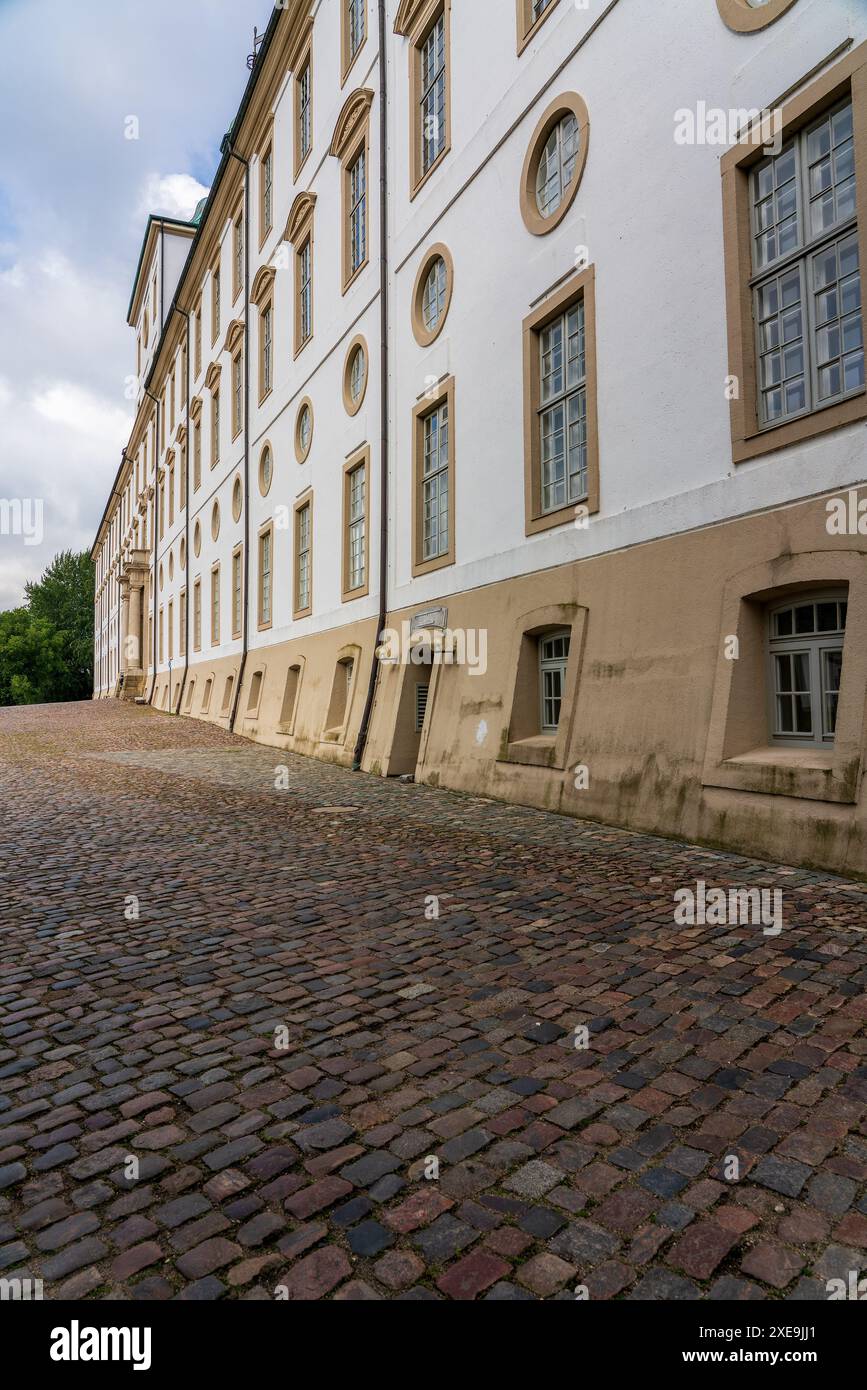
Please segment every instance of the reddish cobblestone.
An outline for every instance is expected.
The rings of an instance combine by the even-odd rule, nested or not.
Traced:
[[[823,1281],[860,1266],[867,1243],[866,1055],[867,899],[863,886],[476,798],[368,777],[237,740],[213,726],[107,702],[0,710],[0,853],[8,863],[0,951],[0,1227],[4,1278],[30,1271],[53,1298],[215,1299],[566,1298],[585,1285],[591,1299],[822,1297]],[[672,894],[700,878],[727,887],[781,888],[787,925],[778,939],[749,927],[675,926]],[[276,764],[289,767],[290,791],[274,790]],[[577,1026],[590,1025],[590,1048],[574,1048]]]

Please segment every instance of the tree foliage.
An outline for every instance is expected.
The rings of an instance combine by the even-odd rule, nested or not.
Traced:
[[[25,585],[25,606],[0,613],[0,705],[53,702],[88,698],[92,692],[92,670],[94,599],[94,576],[89,554],[67,551],[56,556],[39,580]]]

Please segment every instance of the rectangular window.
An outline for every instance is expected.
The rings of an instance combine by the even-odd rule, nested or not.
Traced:
[[[448,17],[444,5],[416,45],[413,57],[416,68],[415,146],[416,150],[414,186],[420,185],[447,150],[449,138],[448,91]]]
[[[179,657],[185,655],[186,651],[187,617],[186,610],[186,589],[181,589],[179,596]]]
[[[582,299],[545,327],[539,335],[540,367],[540,392],[539,423],[541,462],[542,512],[547,513],[587,498],[587,423],[585,334],[584,303]]]
[[[562,702],[565,689],[570,642],[570,633],[565,631],[539,639],[540,696],[540,725],[542,733],[555,733],[559,727]]]
[[[242,551],[239,546],[233,553],[232,558],[232,634],[233,638],[239,638],[242,634]]]
[[[305,345],[312,335],[313,327],[312,280],[312,240],[309,236],[297,252],[297,280],[298,350]]]
[[[235,218],[233,226],[233,299],[236,299],[241,292],[244,281],[244,268],[245,264],[244,251],[244,229],[243,212],[239,211]]]
[[[211,469],[219,463],[220,455],[220,400],[219,391],[216,387],[212,392],[211,437]]]
[[[186,442],[180,446],[179,500],[179,507],[182,512],[185,509],[187,504],[187,453]]]
[[[350,277],[356,274],[367,260],[366,164],[366,153],[363,148],[348,171],[349,197],[349,245],[350,251],[348,268]]]
[[[176,390],[175,379],[175,373],[173,369],[170,379],[169,391],[170,405],[170,429],[173,433],[175,426],[175,394]]]
[[[297,123],[296,166],[296,176],[310,151],[312,144],[312,65],[309,53],[304,62],[296,81],[296,119]]]
[[[558,0],[518,0],[518,53],[520,53],[535,34],[542,22],[550,13]],[[758,3],[764,3],[764,0],[758,0]]]
[[[420,732],[423,730],[428,700],[429,690],[429,684],[423,684],[419,683],[416,687],[415,722],[415,731]]]
[[[424,417],[423,472],[423,559],[427,561],[447,554],[449,547],[449,469],[448,465],[449,417],[447,401]]]
[[[169,466],[168,475],[168,489],[169,505],[168,509],[169,519],[169,526],[173,525],[175,518],[175,475],[174,464]]]
[[[167,613],[168,645],[168,659],[171,663],[174,658],[174,603],[171,599],[168,604]]]
[[[261,402],[271,392],[273,384],[273,308],[270,302],[264,305],[260,313],[260,373],[259,396]]]
[[[294,616],[298,617],[309,613],[312,605],[311,581],[312,561],[312,504],[309,500],[295,507],[295,551],[296,555],[295,570]]]
[[[753,295],[759,392],[759,424],[767,428],[841,400],[865,386],[855,175],[853,108],[851,98],[799,133],[779,154],[763,160],[751,173]]]
[[[186,346],[183,346],[181,354],[181,364],[180,368],[181,376],[181,408],[185,410],[188,400],[188,359]]]
[[[772,672],[772,730],[774,739],[783,743],[827,746],[833,743],[835,734],[848,604],[844,592],[787,605],[771,612],[769,641]]]
[[[193,475],[194,491],[198,491],[201,486],[202,473],[201,466],[202,453],[201,446],[201,424],[200,420],[195,420],[193,427]]]
[[[348,47],[350,61],[354,58],[364,41],[365,35],[366,11],[366,0],[347,0],[348,8]]]
[[[158,663],[162,664],[164,660],[164,609],[160,607],[158,615]]]
[[[595,322],[594,268],[590,267],[575,276],[524,320],[525,468],[525,527],[526,535],[577,520],[579,504],[586,515],[598,510],[598,439],[596,423]]]
[[[360,455],[349,460],[344,469],[343,601],[365,595],[368,591],[368,478],[369,450],[365,448]]]
[[[164,477],[159,486],[159,527],[161,538],[165,533],[165,495],[166,489]]]
[[[211,646],[218,646],[220,641],[220,568],[218,564],[211,570]]]
[[[729,376],[739,387],[729,394],[734,462],[746,461],[867,417],[865,386],[858,196],[855,151],[867,144],[867,54],[862,44],[775,112],[776,149],[761,144],[772,132],[754,127],[722,159],[727,304],[729,324]]]
[[[201,581],[197,578],[194,584],[193,605],[193,644],[195,652],[201,650],[201,620],[202,616],[201,587]]]
[[[270,526],[259,535],[259,579],[258,602],[258,624],[260,629],[270,627],[272,619],[272,556],[273,534]]]
[[[260,169],[260,212],[261,216],[260,229],[260,242],[263,241],[272,228],[273,224],[273,147],[269,144],[261,158]]]
[[[432,404],[426,401],[416,407],[414,435],[414,469],[416,496],[414,512],[414,576],[454,562],[454,380],[450,379],[441,386],[439,398]]]
[[[243,420],[243,356],[240,352],[232,359],[232,433],[234,439],[241,432]]]
[[[216,340],[220,332],[221,320],[221,269],[219,256],[212,267],[211,276],[211,315],[212,319],[211,328],[212,345]]]

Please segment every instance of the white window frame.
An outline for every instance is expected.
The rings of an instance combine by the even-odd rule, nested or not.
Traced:
[[[844,652],[848,593],[844,588],[793,596],[769,606],[767,634],[768,660],[768,699],[769,729],[775,746],[833,748],[835,739],[836,714],[833,723],[828,717],[826,698],[830,693],[839,696],[839,689],[828,688],[825,680],[827,654]],[[838,612],[838,628],[816,631],[795,633],[795,609],[812,606],[818,622],[817,606],[836,603]],[[794,699],[797,694],[807,694],[810,707],[810,731],[799,732],[782,728],[779,701],[786,699],[792,701],[793,724],[795,720]],[[794,688],[794,656],[806,656],[809,689],[805,691],[781,688],[778,680],[780,668],[777,658],[788,659]],[[792,611],[792,633],[776,635],[778,616]]]
[[[562,629],[540,635],[538,641],[539,687],[539,723],[542,734],[557,734],[562,716],[562,704],[565,697],[571,634],[570,629]],[[555,722],[548,718],[548,706],[557,703],[557,718]],[[561,644],[565,650],[560,654],[556,644]],[[559,692],[554,691],[555,681],[559,681]]]

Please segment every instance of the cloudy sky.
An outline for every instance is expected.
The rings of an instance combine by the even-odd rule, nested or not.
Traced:
[[[35,0],[0,0],[0,479],[0,501],[23,500],[25,529],[32,537],[41,500],[44,537],[39,545],[11,533],[13,511],[0,505],[0,610],[20,604],[25,580],[38,576],[60,549],[89,549],[130,428],[132,411],[124,393],[125,378],[135,370],[134,338],[125,316],[148,211],[188,217],[209,186],[219,160],[219,142],[235,114],[246,80],[254,23],[264,30],[272,9],[268,0]],[[125,121],[132,114],[139,119],[139,140],[125,139]]]

